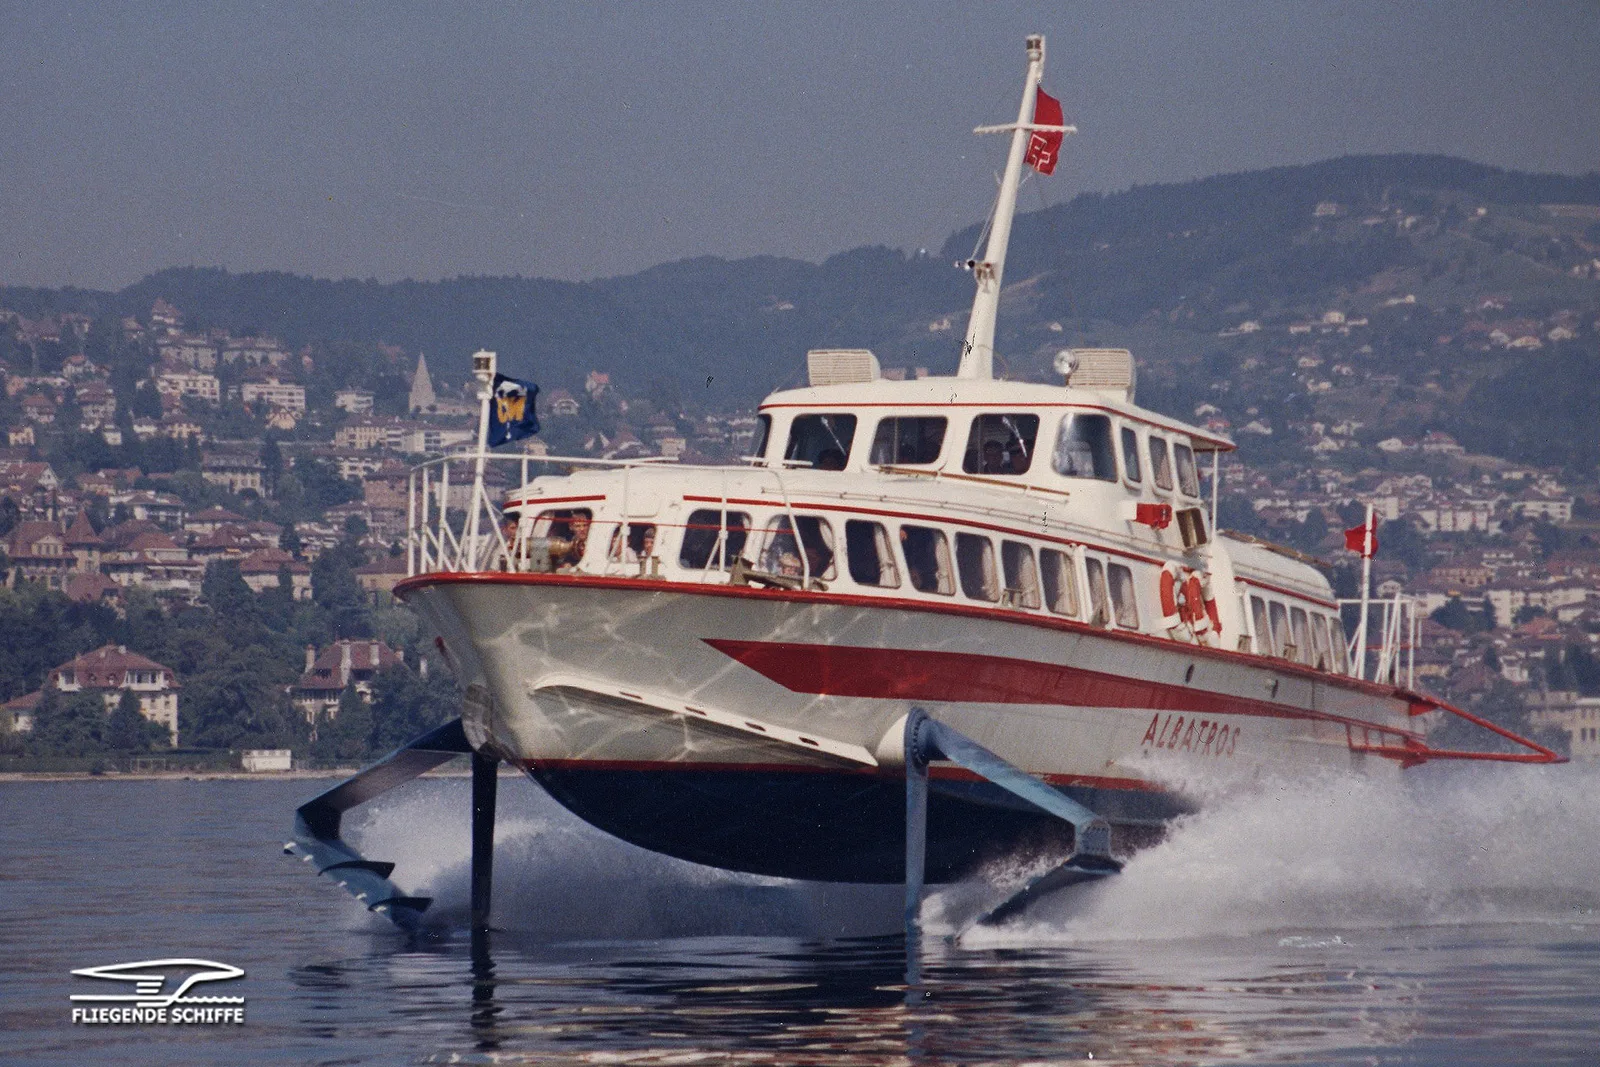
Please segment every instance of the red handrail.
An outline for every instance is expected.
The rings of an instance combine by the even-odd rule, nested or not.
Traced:
[[[1555,764],[1569,762],[1567,758],[1533,741],[1472,713],[1431,697],[1399,690],[1396,694],[1411,700],[1410,715],[1416,716],[1439,710],[1448,712],[1530,750],[1526,752],[1501,753],[1432,748],[1424,741],[1402,736],[1402,744],[1357,742],[1351,728],[1347,726],[1347,741],[1352,751],[1373,754],[1398,760],[1402,767],[1412,767],[1435,759],[1445,759],[1537,764]]]

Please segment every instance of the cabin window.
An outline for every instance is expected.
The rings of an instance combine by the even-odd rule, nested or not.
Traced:
[[[1331,669],[1332,662],[1325,617],[1319,614],[1313,614],[1310,618],[1310,630],[1313,654],[1311,662],[1316,669],[1324,671]]]
[[[1252,596],[1250,600],[1252,625],[1255,639],[1255,651],[1262,655],[1274,654],[1267,606],[1264,598]]]
[[[1026,544],[1008,540],[1001,543],[1002,568],[1004,582],[1003,601],[1009,606],[1028,609],[1037,609],[1040,605],[1038,577],[1032,548]]]
[[[1078,618],[1079,608],[1076,575],[1072,557],[1066,553],[1052,549],[1042,549],[1040,555],[1041,568],[1046,604],[1051,612],[1073,618]]]
[[[819,414],[797,416],[793,421],[784,458],[798,465],[808,464],[817,469],[826,470],[842,470],[848,462],[857,421],[856,416],[848,414]]]
[[[1349,674],[1349,650],[1341,616],[1335,615],[1327,619],[1332,655],[1333,669],[1342,674]]]
[[[1090,624],[1110,627],[1112,619],[1104,566],[1100,560],[1092,557],[1086,557],[1085,561],[1089,594]]]
[[[1270,602],[1271,629],[1274,655],[1288,659],[1294,659],[1296,651],[1293,641],[1287,610],[1284,604],[1275,600]]]
[[[973,421],[962,469],[968,473],[992,475],[1018,475],[1026,472],[1032,465],[1039,420],[1038,416],[1029,414],[990,414],[977,416]]]
[[[772,423],[772,417],[767,414],[759,414],[757,418],[758,422],[754,437],[754,446],[750,455],[754,457],[761,457],[765,455],[770,438]]]
[[[534,538],[549,538],[550,568],[574,567],[581,561],[586,551],[592,520],[592,510],[586,509],[556,509],[543,512],[535,518],[530,536]]]
[[[847,563],[851,579],[860,585],[884,588],[896,588],[901,584],[888,533],[882,524],[868,521],[850,520],[845,523],[845,534]]]
[[[1131,569],[1127,566],[1118,564],[1109,564],[1107,569],[1112,604],[1117,625],[1124,628],[1137,629],[1139,624],[1136,589]]]
[[[1168,440],[1152,433],[1148,439],[1148,447],[1153,482],[1158,489],[1169,491],[1174,487]]]
[[[749,515],[739,512],[724,512],[707,509],[699,509],[691,512],[687,522],[680,551],[679,562],[682,567],[693,570],[703,570],[713,567],[726,568],[743,553],[751,523]],[[724,546],[719,551],[719,542]]]
[[[1112,481],[1116,479],[1116,464],[1112,440],[1110,419],[1107,415],[1078,412],[1070,412],[1062,418],[1052,461],[1056,472],[1066,477],[1089,478]]]
[[[1142,481],[1142,471],[1139,454],[1137,433],[1132,427],[1122,427],[1120,431],[1124,468],[1124,476],[1129,483],[1138,483]]]
[[[1309,624],[1306,611],[1300,607],[1291,608],[1291,630],[1295,651],[1294,658],[1303,663],[1311,663],[1313,650],[1311,645]]]
[[[993,545],[987,537],[966,533],[957,533],[956,538],[956,553],[957,569],[963,594],[970,599],[994,602],[998,600],[1000,591],[995,571]]]
[[[815,579],[831,580],[836,577],[833,533],[828,523],[819,517],[802,515],[793,517],[785,515],[777,518],[768,526],[766,540],[761,556],[763,570],[771,574],[798,579],[804,577]],[[802,564],[802,548],[805,562]]]
[[[924,464],[936,462],[940,455],[947,426],[947,419],[943,417],[888,417],[879,421],[868,462],[877,465]]]
[[[901,527],[900,535],[909,581],[917,591],[953,596],[954,586],[947,538],[942,531],[926,527],[906,525]]]
[[[1174,443],[1173,448],[1180,490],[1188,496],[1195,497],[1201,495],[1194,455],[1190,445]]]

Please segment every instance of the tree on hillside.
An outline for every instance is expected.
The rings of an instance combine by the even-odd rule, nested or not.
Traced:
[[[136,692],[124,688],[109,717],[106,730],[106,744],[111,749],[123,752],[139,752],[166,745],[170,738],[168,731],[161,725],[145,718],[140,711],[140,702]]]
[[[48,685],[35,711],[35,724],[29,739],[29,746],[35,753],[76,757],[102,754],[108,750],[108,717],[103,699],[92,692],[62,693]]]

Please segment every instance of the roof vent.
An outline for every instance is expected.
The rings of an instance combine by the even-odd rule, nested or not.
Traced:
[[[807,352],[809,384],[815,386],[868,382],[878,380],[882,376],[878,359],[869,349],[820,349]]]
[[[1074,368],[1067,375],[1066,384],[1074,388],[1098,391],[1120,395],[1130,402],[1134,402],[1137,378],[1134,358],[1129,350],[1120,348],[1076,348],[1065,350]]]

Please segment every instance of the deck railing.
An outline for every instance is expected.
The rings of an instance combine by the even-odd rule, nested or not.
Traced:
[[[1349,642],[1349,662],[1354,676],[1410,689],[1415,689],[1415,651],[1419,643],[1420,623],[1416,598],[1398,592],[1391,597],[1379,599],[1341,598],[1338,602],[1341,607],[1357,608],[1357,627]],[[1364,621],[1359,616],[1364,603],[1367,616]]]

